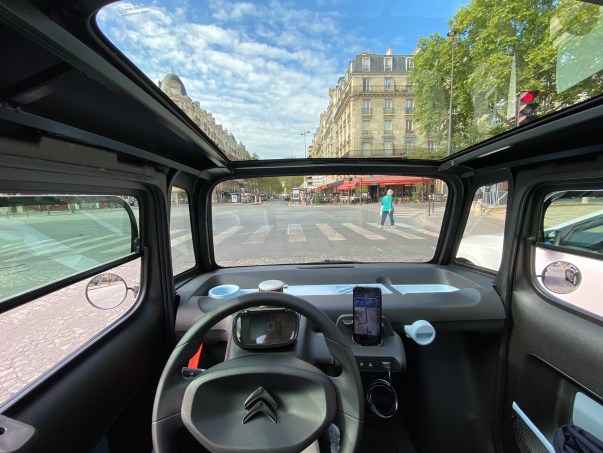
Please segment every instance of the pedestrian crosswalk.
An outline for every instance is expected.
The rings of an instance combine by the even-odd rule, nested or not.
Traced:
[[[271,225],[262,225],[258,227],[239,225],[227,228],[214,234],[214,246],[225,243],[235,244],[247,246],[268,244],[272,239],[292,243],[319,242],[324,239],[331,242],[360,241],[425,241],[434,245],[440,233],[402,222],[396,223],[394,228],[389,227],[389,221],[381,230],[379,222],[368,222],[364,224],[358,224],[347,222],[343,222],[339,224],[319,223],[298,223]],[[190,240],[190,233],[182,235],[172,233],[172,247]]]
[[[399,244],[408,241],[418,241],[423,246],[435,246],[438,232],[401,222],[399,215],[394,229],[389,227],[389,221],[381,230],[379,222],[368,222],[360,224],[347,222],[336,223],[318,222],[265,224],[257,226],[235,225],[214,233],[213,242],[214,246],[227,245],[231,244],[240,247],[263,246],[272,242],[280,244],[284,242],[295,244],[313,243],[318,244],[322,241],[343,244],[357,244],[366,241],[375,241],[385,246]],[[64,259],[75,257],[79,260],[92,259],[100,263],[109,261],[118,256],[125,256],[129,254],[131,244],[127,237],[111,235],[92,237],[76,237],[58,241],[45,236],[31,237],[26,241],[0,244],[0,264],[13,266],[33,260],[52,261],[63,264]],[[192,251],[192,232],[187,229],[171,231],[171,247],[187,253]]]

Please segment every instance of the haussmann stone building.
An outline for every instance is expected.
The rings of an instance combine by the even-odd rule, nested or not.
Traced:
[[[413,115],[415,105],[413,88],[409,80],[413,55],[394,55],[390,47],[385,54],[380,55],[366,52],[356,56],[349,64],[344,74],[338,81],[337,86],[329,90],[330,101],[326,111],[321,114],[320,123],[313,140],[311,150],[311,157],[317,158],[368,157],[385,157],[406,156],[418,151],[436,151],[440,145],[436,140],[422,135],[415,125]]]

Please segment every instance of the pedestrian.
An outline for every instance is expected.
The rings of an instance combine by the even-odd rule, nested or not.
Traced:
[[[381,214],[380,227],[378,228],[382,228],[389,213],[391,228],[394,228],[394,220],[393,213],[394,215],[393,200],[393,190],[389,189],[386,194],[381,200],[380,204]]]

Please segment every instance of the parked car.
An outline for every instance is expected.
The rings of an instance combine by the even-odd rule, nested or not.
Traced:
[[[572,265],[570,265],[565,271],[565,279],[571,282],[575,287],[579,284],[581,277],[580,272],[576,266]]]
[[[496,452],[555,451],[553,443],[578,428],[603,439],[603,308],[602,304],[603,104],[601,79],[603,8],[598,2],[538,1],[389,2],[306,1],[112,2],[105,0],[2,0],[0,10],[0,451],[37,453],[204,452]],[[354,192],[413,194],[447,193],[446,203],[400,203],[383,229],[378,205],[311,206],[297,197],[319,187],[351,202]],[[243,207],[241,192],[283,194],[283,201]]]

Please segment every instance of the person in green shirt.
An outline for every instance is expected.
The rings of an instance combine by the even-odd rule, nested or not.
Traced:
[[[379,228],[383,228],[383,226],[389,213],[391,228],[394,228],[394,220],[393,213],[394,215],[393,199],[392,194],[393,196],[393,190],[389,189],[386,194],[381,200],[380,205],[381,203],[381,220]]]

